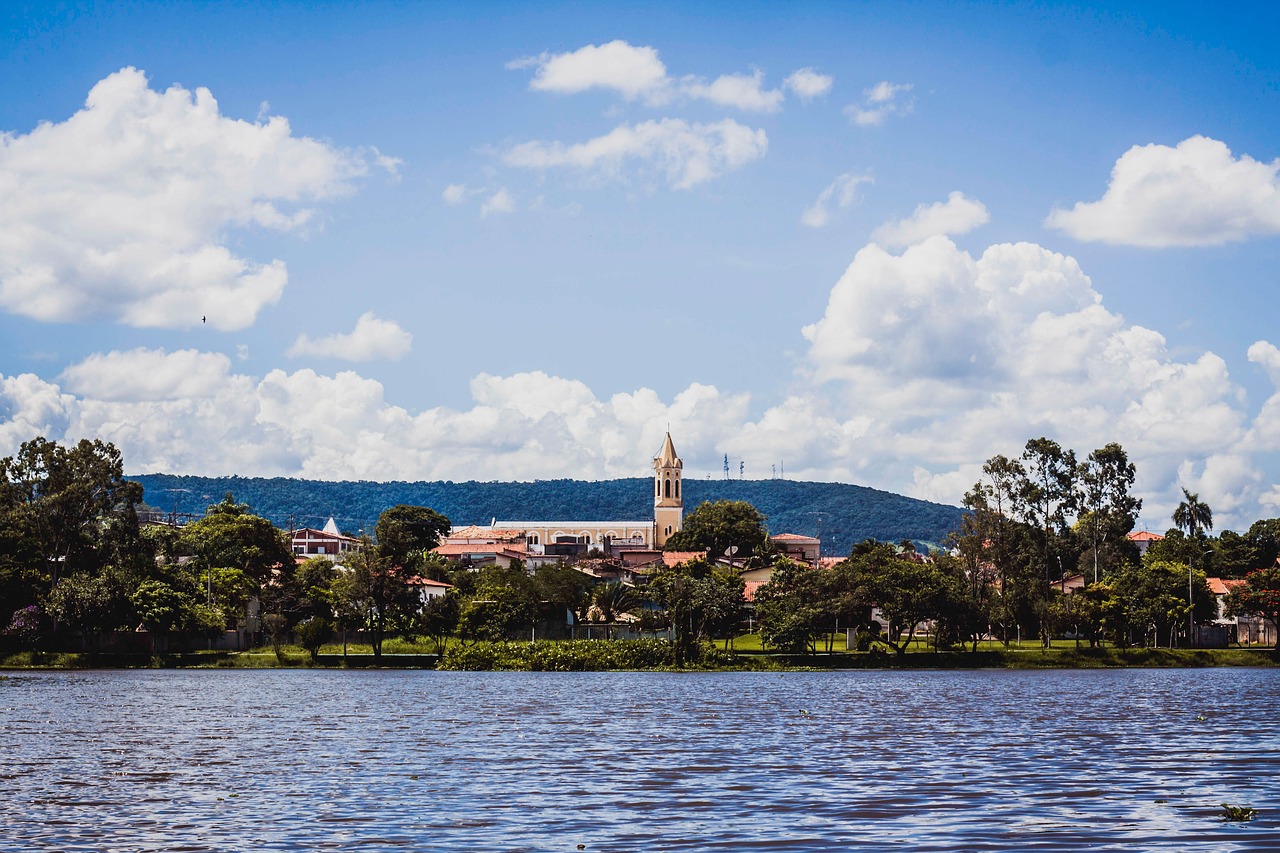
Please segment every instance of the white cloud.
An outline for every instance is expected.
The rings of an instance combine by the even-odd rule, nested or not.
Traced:
[[[1054,209],[1045,224],[1081,240],[1154,248],[1177,246],[1211,246],[1241,241],[1251,236],[1280,234],[1280,159],[1264,164],[1245,155],[1236,158],[1223,142],[1196,135],[1172,148],[1162,145],[1133,146],[1116,161],[1106,193],[1097,202],[1078,202],[1069,210]]]
[[[300,335],[287,352],[291,357],[312,356],[335,358],[355,362],[365,362],[377,360],[399,360],[409,353],[412,343],[412,335],[393,321],[379,319],[371,312],[366,312],[358,320],[352,332],[335,334],[315,339],[305,334]]]
[[[536,71],[529,85],[531,90],[573,94],[593,89],[614,90],[630,100],[643,98],[652,102],[660,102],[666,99],[671,82],[655,47],[634,46],[620,39],[599,45],[588,45],[571,52],[542,55],[509,63],[508,68],[536,67]]]
[[[431,408],[414,414],[386,402],[381,384],[345,370],[329,377],[307,369],[289,373],[275,369],[260,379],[210,369],[197,397],[184,398],[143,388],[143,393],[100,399],[89,386],[77,397],[33,376],[0,377],[0,456],[12,453],[20,442],[40,434],[64,442],[92,435],[118,444],[128,470],[217,475],[301,476],[325,479],[529,479],[555,477],[593,478],[644,475],[669,423],[684,455],[712,458],[716,441],[745,419],[747,400],[695,383],[666,403],[650,388],[599,399],[583,383],[534,372],[502,377],[481,374],[471,381],[474,405],[466,409]],[[138,351],[98,356],[93,371],[114,376],[157,367],[157,360],[174,359],[174,367],[160,367],[164,375],[176,375],[193,360],[189,354]],[[214,365],[218,355],[196,354],[196,364]]]
[[[914,100],[908,96],[913,88],[912,84],[895,84],[888,81],[883,81],[864,91],[864,102],[860,105],[850,105],[845,108],[845,115],[854,123],[860,126],[881,126],[889,117],[908,114],[913,110]]]
[[[829,205],[834,201],[839,208],[847,208],[857,200],[857,190],[860,185],[874,182],[870,174],[857,175],[852,173],[846,173],[837,177],[834,182],[823,190],[812,205],[805,210],[801,217],[802,224],[815,228],[824,227],[830,219]]]
[[[676,79],[670,76],[656,49],[649,46],[635,46],[621,39],[598,45],[588,45],[573,51],[522,58],[507,64],[510,69],[535,68],[529,89],[573,95],[595,89],[616,92],[628,101],[639,100],[651,106],[665,105],[676,99],[700,99],[722,106],[753,112],[777,112],[786,98],[782,89],[764,89],[762,71],[719,75],[710,84],[701,76],[689,75]],[[830,89],[833,79],[807,68],[794,72],[782,84],[805,100],[822,94]]]
[[[968,198],[957,190],[949,194],[947,201],[918,206],[908,218],[886,222],[873,232],[872,241],[890,248],[903,247],[936,235],[957,235],[966,233],[989,221],[988,211],[981,202]]]
[[[59,381],[68,390],[80,396],[90,395],[98,401],[129,402],[209,398],[223,384],[230,372],[231,362],[225,355],[188,349],[168,353],[162,349],[153,350],[139,348],[130,351],[91,355],[84,361],[65,369]]]
[[[685,189],[710,180],[763,156],[767,150],[767,137],[763,129],[751,129],[728,118],[711,124],[691,123],[676,119],[664,119],[631,125],[624,124],[605,135],[577,144],[534,141],[518,144],[507,151],[504,159],[509,165],[535,169],[571,167],[606,177],[621,178],[624,166],[637,161],[660,171],[673,188]]]
[[[457,206],[479,191],[470,188],[464,184],[448,184],[442,193],[442,199],[451,206]]]
[[[732,107],[745,111],[764,112],[775,112],[780,109],[785,96],[780,89],[764,90],[763,85],[763,72],[757,70],[752,75],[736,74],[722,75],[709,84],[694,80],[687,80],[681,90],[688,96],[707,100],[718,105]]]
[[[833,86],[833,77],[821,74],[810,68],[804,68],[796,71],[786,78],[783,85],[803,100],[808,100],[826,94]]]
[[[294,136],[286,118],[254,123],[224,117],[208,89],[188,90],[176,85],[161,93],[150,89],[143,72],[128,67],[103,79],[91,89],[84,108],[63,122],[41,124],[28,134],[0,134],[0,308],[45,321],[111,320],[138,327],[182,327],[199,324],[203,315],[213,327],[230,331],[251,325],[263,307],[278,301],[288,278],[281,260],[260,263],[236,256],[223,242],[229,229],[255,227],[291,232],[314,226],[315,210],[305,205],[350,193],[352,179],[368,171],[366,154],[338,150],[313,139]],[[374,151],[374,161],[388,160]]]
[[[514,198],[504,186],[492,194],[480,207],[480,216],[485,217],[492,213],[513,213],[516,209],[516,203]]]
[[[993,245],[976,259],[937,235],[894,255],[873,244],[862,249],[832,291],[823,319],[804,329],[815,387],[804,393],[805,401],[765,415],[776,420],[773,432],[820,449],[807,457],[787,455],[787,470],[799,478],[811,472],[897,490],[905,487],[918,496],[955,502],[973,481],[974,467],[995,453],[1017,453],[1027,438],[1045,434],[1082,452],[1118,440],[1139,465],[1139,487],[1154,511],[1176,493],[1182,466],[1189,461],[1213,473],[1205,492],[1224,507],[1244,507],[1259,498],[1259,485],[1243,477],[1236,457],[1249,453],[1250,421],[1241,389],[1231,381],[1223,359],[1208,352],[1186,361],[1171,355],[1160,333],[1127,322],[1107,309],[1074,259],[1029,243]],[[823,460],[822,446],[834,447],[832,458]],[[738,453],[751,452],[743,433]]]

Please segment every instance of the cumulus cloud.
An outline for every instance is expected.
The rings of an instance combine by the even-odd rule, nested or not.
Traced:
[[[1280,234],[1280,159],[1264,164],[1245,155],[1235,157],[1223,142],[1197,135],[1171,147],[1154,144],[1132,147],[1116,161],[1107,190],[1098,202],[1077,202],[1070,210],[1054,209],[1045,224],[1081,240],[1154,248],[1177,246],[1212,246],[1241,241],[1251,236]]]
[[[529,85],[530,90],[574,94],[593,89],[614,90],[629,100],[642,99],[659,103],[668,97],[671,81],[656,49],[648,46],[634,46],[621,39],[598,45],[587,45],[574,51],[555,54],[546,53],[508,63],[509,68],[535,67],[536,71]]]
[[[763,88],[763,72],[757,70],[752,75],[738,74],[722,75],[709,84],[694,80],[688,81],[682,91],[692,97],[704,99],[721,106],[733,107],[744,111],[767,112],[775,112],[780,109],[784,98],[783,90],[777,89],[767,90]]]
[[[857,199],[857,190],[860,185],[874,182],[871,174],[860,174],[846,173],[839,176],[821,192],[813,204],[804,211],[801,217],[802,224],[814,228],[824,227],[828,223],[830,216],[829,206],[833,203],[841,209],[851,206]]]
[[[709,82],[696,74],[677,78],[670,76],[656,49],[649,46],[635,46],[621,39],[599,45],[587,45],[576,50],[560,53],[545,53],[512,61],[506,67],[514,69],[535,68],[529,89],[564,94],[575,94],[591,90],[613,91],[629,101],[641,101],[651,106],[661,106],[678,99],[698,99],[744,111],[777,112],[786,97],[782,88],[765,89],[763,72],[723,74]],[[832,78],[806,68],[794,72],[782,84],[804,100],[823,94],[831,88]]]
[[[141,348],[130,351],[92,355],[83,361],[66,369],[60,378],[61,384],[69,391],[82,396],[89,395],[98,400],[114,402],[134,402],[173,399],[204,399],[212,396],[230,373],[231,362],[225,355],[188,349],[169,353],[162,349],[153,350]]]
[[[881,126],[888,118],[910,113],[914,106],[914,100],[909,96],[913,88],[912,84],[897,84],[886,81],[882,81],[874,86],[864,90],[864,99],[861,105],[850,105],[845,108],[845,115],[855,124],[861,126]]]
[[[160,371],[173,376],[194,363],[205,371],[197,396],[187,398],[179,381],[149,385],[103,399],[87,384],[78,397],[34,376],[0,377],[0,456],[13,452],[21,441],[40,435],[68,441],[91,435],[115,442],[123,453],[129,470],[216,475],[230,473],[334,479],[529,479],[555,477],[593,478],[644,475],[669,423],[678,436],[682,453],[712,458],[716,441],[746,418],[747,397],[722,394],[713,387],[693,384],[667,402],[648,388],[600,399],[582,383],[538,372],[501,376],[482,374],[472,379],[473,406],[461,409],[438,407],[412,413],[386,402],[381,384],[346,370],[329,376],[307,369],[290,373],[275,369],[259,379],[230,372],[210,354],[164,353],[140,350],[96,356],[94,366],[74,375],[118,375],[174,362]]]
[[[584,142],[568,145],[558,142],[531,141],[519,144],[508,150],[504,158],[509,165],[534,169],[571,167],[603,177],[622,178],[625,165],[637,162],[661,173],[673,188],[686,189],[713,179],[763,156],[767,150],[767,137],[763,129],[752,129],[728,118],[711,124],[691,123],[676,118],[642,122],[635,125],[623,124],[607,134]]]
[[[399,360],[409,353],[412,343],[412,335],[393,321],[379,319],[371,312],[367,312],[358,319],[353,332],[336,334],[314,339],[305,334],[300,335],[288,350],[290,357],[311,356],[334,358],[355,362],[365,362],[377,360]]]
[[[968,198],[958,191],[953,191],[945,202],[919,205],[909,217],[884,223],[872,233],[872,241],[889,248],[903,247],[936,235],[957,235],[966,233],[989,221],[988,211],[981,202]]]
[[[1248,451],[1252,427],[1241,389],[1232,382],[1223,359],[1210,351],[1186,360],[1173,356],[1159,332],[1129,323],[1109,309],[1074,259],[1030,243],[992,245],[975,258],[943,236],[933,236],[894,255],[874,243],[862,249],[833,288],[823,318],[804,329],[813,382],[806,401],[773,414],[773,435],[794,434],[796,443],[849,448],[827,466],[820,455],[787,458],[787,469],[798,477],[836,466],[829,476],[909,491],[918,496],[955,503],[975,478],[977,465],[994,453],[1016,453],[1028,437],[1047,435],[1082,452],[1118,440],[1139,464],[1140,486],[1155,512],[1176,493],[1189,459],[1195,470],[1214,474],[1203,482],[1213,505],[1240,506],[1258,496],[1258,486],[1231,458]],[[1270,350],[1254,345],[1255,360],[1270,361]]]
[[[501,187],[484,201],[480,208],[480,216],[484,217],[494,213],[512,213],[517,209],[515,200],[506,187]]]
[[[213,327],[230,331],[251,325],[263,307],[278,301],[288,279],[284,262],[276,259],[263,263],[236,256],[224,243],[230,229],[256,227],[286,232],[315,227],[314,203],[350,193],[353,178],[368,172],[368,162],[395,162],[380,155],[338,150],[313,139],[295,136],[284,117],[251,122],[224,117],[208,89],[189,90],[175,85],[162,92],[151,90],[142,71],[128,67],[103,79],[90,90],[84,108],[63,122],[43,123],[27,134],[0,134],[0,308],[44,321],[111,320],[138,327],[182,327],[200,323],[203,315]]]
[[[784,86],[803,100],[808,100],[826,94],[833,86],[833,77],[821,74],[810,68],[803,68],[792,73],[784,82]]]

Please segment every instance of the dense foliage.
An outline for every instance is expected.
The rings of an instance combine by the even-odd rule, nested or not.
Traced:
[[[1211,571],[1227,577],[1243,575],[1226,601],[1226,614],[1280,620],[1280,519],[1258,521],[1245,533],[1212,535],[1212,510],[1188,490],[1173,519],[1177,525],[1141,557],[1128,537],[1142,502],[1129,494],[1136,474],[1123,449],[1112,443],[1083,458],[1045,438],[1029,441],[1020,456],[988,459],[945,552],[867,538],[850,547],[847,558],[822,568],[792,562],[776,553],[767,538],[767,513],[739,496],[697,503],[671,548],[735,554],[735,566],[698,558],[635,578],[597,552],[581,564],[463,566],[431,551],[452,523],[446,513],[423,506],[396,502],[359,528],[361,545],[336,564],[323,557],[301,561],[292,554],[287,533],[230,492],[179,523],[141,524],[137,510],[143,487],[122,477],[123,462],[113,445],[85,441],[68,448],[37,438],[0,463],[0,635],[9,646],[98,649],[105,640],[118,650],[143,638],[152,651],[188,649],[235,631],[242,642],[303,645],[315,660],[324,642],[354,633],[380,658],[386,638],[427,638],[454,668],[603,669],[718,665],[750,618],[767,649],[798,654],[833,650],[834,636],[848,629],[860,647],[902,652],[923,633],[934,648],[977,646],[985,638],[1074,636],[1079,644],[1183,646],[1196,626],[1215,621],[1218,604],[1206,581]],[[742,568],[772,567],[772,577],[747,600]],[[574,642],[582,635],[652,639],[599,644]],[[804,489],[819,485],[768,481],[772,489]],[[186,495],[183,486],[168,486],[163,494]],[[533,487],[547,484],[463,484]]]

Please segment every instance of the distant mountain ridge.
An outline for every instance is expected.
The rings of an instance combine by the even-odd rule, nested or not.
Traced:
[[[370,531],[382,511],[397,504],[426,505],[446,515],[455,525],[486,524],[493,519],[540,521],[561,520],[647,520],[653,517],[652,481],[647,477],[599,481],[551,480],[528,482],[421,482],[323,481],[283,478],[207,477],[149,474],[128,477],[144,486],[146,503],[164,511],[202,515],[209,504],[218,502],[228,492],[280,527],[320,527],[331,515],[345,532]],[[865,537],[894,542],[907,539],[937,547],[959,526],[964,510],[856,485],[785,480],[689,480],[684,481],[686,514],[701,502],[728,499],[749,501],[767,517],[770,532],[821,536],[824,554],[843,555]]]

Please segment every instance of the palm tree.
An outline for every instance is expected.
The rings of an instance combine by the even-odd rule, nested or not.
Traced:
[[[635,606],[635,598],[632,589],[618,582],[611,582],[602,585],[596,589],[594,597],[595,606],[600,612],[602,619],[606,624],[606,639],[611,638],[611,625],[614,621],[616,613],[625,612]]]
[[[1179,504],[1173,514],[1172,519],[1176,527],[1186,530],[1189,536],[1194,536],[1205,530],[1211,530],[1213,526],[1212,512],[1209,506],[1199,500],[1198,493],[1191,493],[1183,486],[1184,501]]]

